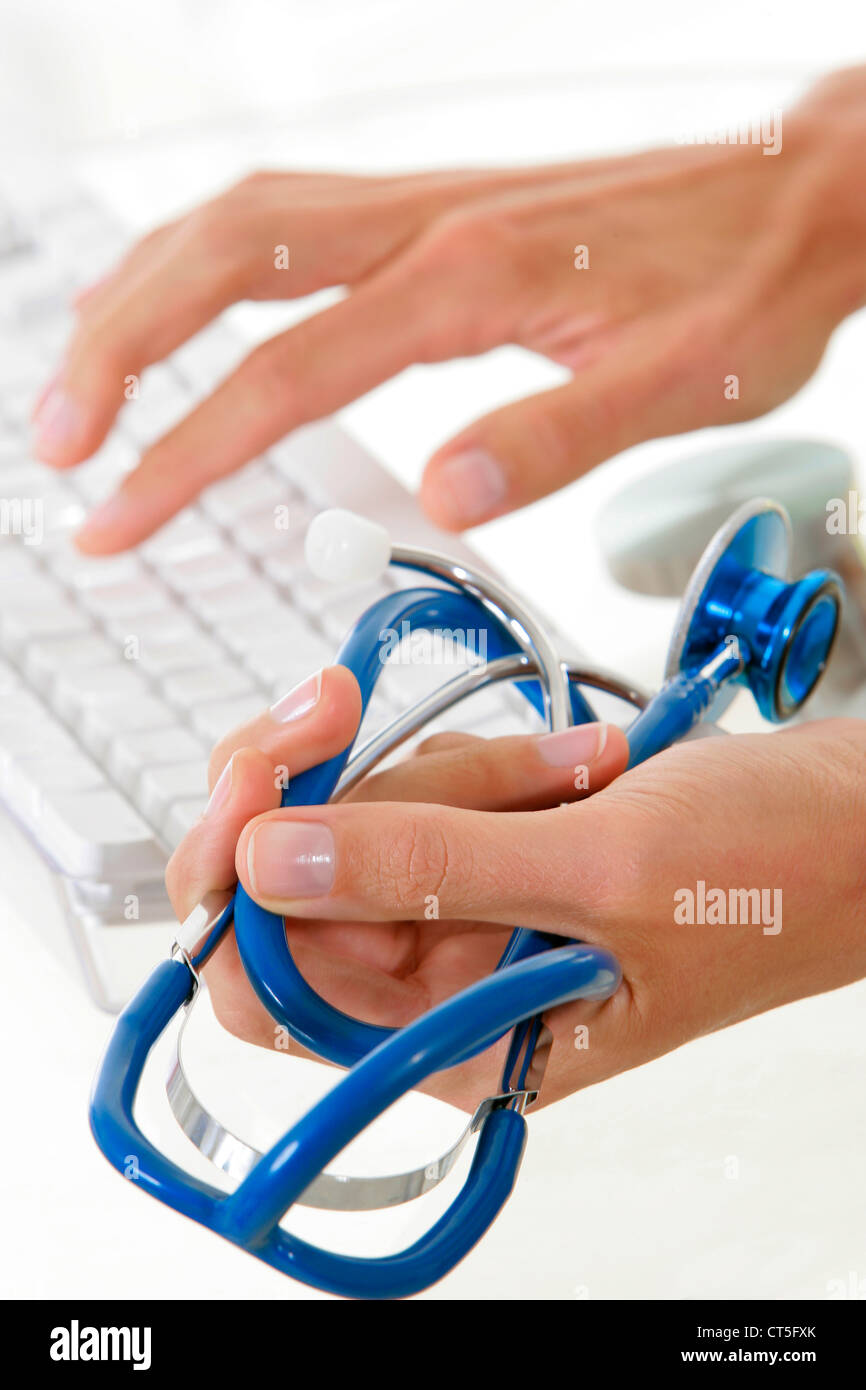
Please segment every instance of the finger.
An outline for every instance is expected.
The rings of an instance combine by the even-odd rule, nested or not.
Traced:
[[[267,909],[303,918],[397,921],[425,918],[432,902],[440,918],[508,925],[515,923],[590,939],[596,904],[608,897],[622,869],[610,816],[601,811],[607,792],[585,802],[536,812],[490,812],[421,803],[352,803],[275,811],[246,826],[237,845],[236,869],[248,892]]]
[[[355,791],[351,800],[427,803],[436,803],[483,811],[528,810],[543,809],[574,800],[601,789],[625,769],[629,756],[627,740],[620,728],[603,724],[586,724],[552,734],[481,739],[429,751],[421,765],[413,758],[366,779]]]
[[[227,734],[214,748],[209,762],[209,782],[213,787],[233,753],[240,747],[257,747],[269,757],[274,777],[285,785],[287,778],[328,759],[346,747],[357,732],[361,716],[361,695],[355,676],[344,666],[332,666],[312,675],[281,697],[259,716]]]
[[[568,384],[508,405],[478,420],[439,450],[427,464],[419,495],[425,511],[438,525],[453,531],[476,525],[525,505],[556,490],[613,455],[640,442],[733,418],[725,413],[725,373],[732,371],[730,350],[726,359],[720,325],[659,318],[622,331],[614,346]]]
[[[245,824],[255,816],[279,805],[280,791],[275,786],[270,760],[260,750],[240,749],[227,764],[212,793],[204,814],[187,834],[170,859],[166,869],[166,883],[170,899],[179,920],[183,921],[197,904],[210,892],[233,888],[236,881],[234,862],[237,840]]]
[[[186,219],[172,227],[158,229],[80,303],[81,315],[66,351],[60,378],[34,415],[34,451],[39,459],[55,467],[68,467],[90,456],[101,444],[124,401],[128,378],[170,353],[243,295],[245,263],[224,253],[216,255],[203,239],[195,219]]]
[[[169,861],[167,880],[172,901],[182,918],[206,892],[235,884],[234,859],[238,836],[245,823],[259,813],[278,806],[287,779],[338,754],[355,734],[360,710],[360,695],[354,677],[346,668],[334,666],[309,679],[265,715],[223,740],[212,758],[209,773],[210,799],[204,816],[190,831]],[[249,729],[258,739],[258,746],[243,743],[243,733]]]
[[[166,436],[149,449],[118,492],[90,517],[76,540],[86,553],[114,553],[140,542],[195,497],[206,485],[240,467],[298,426],[332,413],[426,355],[428,334],[436,338],[438,355],[452,354],[447,330],[449,297],[404,265],[405,258],[368,280],[345,299],[257,348],[224,383]]]
[[[141,237],[121,257],[115,265],[73,295],[72,306],[77,312],[94,307],[98,296],[115,289],[121,279],[129,280],[147,270],[154,257],[153,253],[162,247],[180,225],[181,218],[156,227]]]
[[[238,837],[244,825],[255,815],[279,803],[279,790],[275,787],[270,760],[262,751],[248,748],[237,750],[214,790],[204,815],[187,835],[169,861],[166,871],[166,884],[177,918],[183,922],[196,905],[215,892],[232,890],[235,885],[234,854]],[[269,1047],[274,1044],[274,1023],[247,983],[233,932],[227,933],[204,968],[215,1012],[222,1026],[237,1036]]]

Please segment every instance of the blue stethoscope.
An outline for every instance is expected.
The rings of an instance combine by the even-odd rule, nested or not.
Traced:
[[[577,999],[607,999],[620,985],[620,967],[607,951],[516,927],[495,972],[401,1029],[380,1028],[348,1016],[317,996],[294,964],[281,918],[263,910],[238,886],[231,900],[201,904],[179,930],[170,958],[159,965],[120,1016],[95,1081],[90,1116],[95,1140],[111,1163],[152,1195],[275,1267],[314,1287],[344,1296],[393,1298],[419,1293],[453,1268],[488,1229],[513,1189],[526,1139],[524,1111],[539,1093],[535,1052],[545,1012]],[[380,672],[385,634],[421,630],[486,633],[488,660],[463,672],[401,717],[350,759],[351,749],[296,778],[283,796],[284,806],[321,804],[353,787],[386,754],[434,717],[485,684],[512,679],[553,730],[596,718],[580,687],[602,688],[632,702],[640,711],[627,731],[633,767],[721,713],[740,686],[747,686],[765,718],[780,723],[798,712],[825,670],[839,622],[843,593],[839,577],[823,569],[789,583],[790,523],[781,507],[760,499],[740,507],[710,542],[688,586],[669,649],[665,684],[652,700],[600,673],[578,670],[562,660],[537,618],[497,583],[441,555],[409,547],[392,547],[382,527],[346,512],[327,512],[316,518],[308,535],[307,556],[318,573],[346,582],[370,578],[391,563],[435,578],[438,586],[396,590],[370,606],[335,658],[355,673],[366,709]],[[237,1181],[228,1193],[187,1173],[147,1139],[134,1118],[135,1099],[149,1054],[164,1030],[199,994],[199,971],[233,923],[242,964],[255,993],[273,1018],[305,1047],[349,1071],[263,1155],[236,1136],[200,1103],[184,1066],[181,1031],[167,1093],[177,1119],[201,1152]],[[434,1162],[412,1172],[380,1177],[350,1177],[327,1170],[336,1156],[387,1107],[434,1072],[454,1066],[484,1050],[513,1029],[499,1092],[482,1100],[458,1141]],[[419,1240],[398,1254],[371,1259],[348,1256],[314,1246],[283,1229],[279,1222],[294,1204],[337,1210],[371,1210],[407,1201],[441,1183],[472,1134],[478,1137],[468,1177],[446,1212]]]

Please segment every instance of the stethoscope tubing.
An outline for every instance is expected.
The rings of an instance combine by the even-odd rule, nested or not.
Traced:
[[[403,1297],[419,1291],[446,1274],[473,1246],[495,1218],[513,1188],[525,1141],[525,1121],[508,1096],[484,1118],[468,1178],[446,1212],[424,1236],[399,1254],[368,1260],[319,1249],[284,1230],[279,1223],[313,1180],[355,1136],[392,1103],[435,1071],[448,1067],[473,1044],[484,1046],[528,1018],[579,998],[602,999],[616,990],[620,976],[616,960],[603,950],[576,944],[543,953],[477,983],[392,1035],[348,1073],[267,1152],[231,1195],[195,1178],[162,1153],[143,1133],[134,1115],[136,1097],[149,1055],[159,1038],[196,989],[196,977],[185,960],[173,959],[160,964],[119,1018],[96,1079],[90,1110],[91,1128],[102,1152],[121,1173],[174,1209],[200,1222],[278,1269],[327,1292],[356,1297]]]

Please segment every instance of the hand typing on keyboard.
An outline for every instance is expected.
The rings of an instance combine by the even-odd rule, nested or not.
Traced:
[[[150,424],[161,426],[118,494],[90,517],[79,543],[93,554],[123,550],[147,536],[200,492],[301,424],[331,413],[409,365],[480,353],[509,341],[531,348],[576,371],[572,383],[500,410],[469,426],[430,460],[421,500],[437,524],[456,530],[518,507],[561,486],[614,453],[645,439],[758,416],[794,393],[813,371],[837,322],[864,302],[862,172],[866,110],[866,70],[860,67],[824,82],[784,120],[784,152],[765,143],[687,146],[553,167],[376,178],[262,173],[146,237],[78,303],[77,322],[63,363],[35,419],[38,457],[64,469],[96,451],[143,369],[173,353],[231,303],[244,299],[296,298],[331,286],[349,289],[343,298],[257,349],[188,415],[168,374],[145,379]]]
[[[328,663],[359,614],[400,579],[348,588],[315,580],[304,561],[304,535],[310,519],[324,506],[362,507],[400,535],[423,532],[427,544],[443,549],[448,540],[420,519],[408,493],[331,420],[309,425],[233,476],[219,480],[136,550],[110,557],[82,555],[72,538],[88,512],[121,484],[146,448],[239,358],[241,344],[224,324],[214,324],[145,376],[142,393],[128,400],[109,438],[93,458],[62,476],[32,460],[27,428],[29,410],[46,365],[69,335],[69,296],[115,258],[124,236],[104,207],[80,189],[50,189],[32,206],[0,213],[0,797],[0,858],[15,865],[5,879],[28,917],[37,898],[51,907],[41,918],[48,941],[63,943],[66,924],[94,995],[107,1008],[118,1009],[167,945],[173,916],[164,888],[165,861],[206,806],[208,749],[229,730],[271,705],[308,673]],[[399,670],[383,672],[365,716],[361,742],[438,683],[440,668],[398,661]],[[437,720],[439,728],[531,729],[535,716],[517,692],[498,685]]]
[[[774,733],[680,744],[623,775],[627,742],[618,728],[588,724],[550,735],[487,739],[452,733],[432,738],[412,757],[367,779],[344,802],[326,807],[277,809],[276,763],[294,775],[344,747],[357,717],[358,695],[349,672],[333,667],[323,673],[320,699],[312,704],[310,682],[284,704],[281,723],[264,714],[223,740],[211,760],[212,799],[208,814],[190,831],[170,862],[166,881],[180,920],[208,890],[230,888],[237,877],[263,907],[287,914],[287,937],[300,968],[313,987],[336,1007],[374,1024],[400,1026],[492,970],[515,923],[593,943],[614,951],[623,968],[623,986],[606,1002],[577,1001],[545,1018],[553,1040],[541,1096],[544,1104],[769,1008],[866,976],[866,939],[862,931],[862,822],[850,809],[862,801],[866,735],[861,720],[821,721]],[[216,1013],[227,1029],[263,1046],[274,1047],[274,1024],[249,988],[230,933],[205,967]],[[424,1088],[468,1110],[498,1086],[507,1039],[477,1058],[431,1079]],[[718,884],[769,885],[758,920],[734,916],[678,917],[675,909],[698,876],[708,893]],[[589,798],[575,790],[575,768],[587,769]]]

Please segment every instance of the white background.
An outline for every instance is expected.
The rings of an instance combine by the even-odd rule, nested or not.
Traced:
[[[141,228],[261,163],[379,169],[452,161],[550,158],[669,139],[690,120],[705,127],[778,104],[823,69],[858,60],[866,51],[866,23],[852,4],[694,4],[456,3],[408,6],[395,0],[306,4],[251,0],[240,3],[46,3],[4,0],[0,14],[0,178],[8,183],[72,166],[110,193],[126,217]],[[829,1281],[866,1276],[862,1176],[866,1137],[863,1096],[863,986],[748,1022],[537,1115],[517,1196],[478,1251],[428,1297],[635,1298],[827,1296]],[[221,1296],[304,1298],[309,1294],[140,1195],[106,1168],[86,1134],[86,1096],[107,1023],[22,922],[5,917],[0,987],[0,1036],[4,1045],[0,1288],[22,1296]],[[486,529],[475,542],[578,637],[591,654],[643,677],[658,677],[669,611],[650,606],[655,625],[635,620],[635,600],[613,594],[599,568],[590,517],[609,480],[696,446],[692,440],[649,446],[550,503]],[[410,373],[346,413],[355,430],[411,483],[431,449],[475,412],[550,380],[554,369],[506,352],[486,361]],[[792,433],[828,436],[863,457],[862,391],[863,326],[854,321],[839,335],[818,378],[796,401],[735,435]]]

